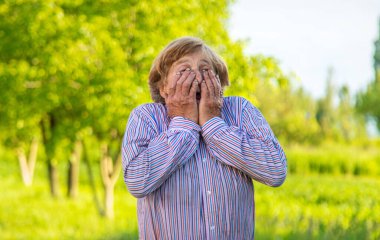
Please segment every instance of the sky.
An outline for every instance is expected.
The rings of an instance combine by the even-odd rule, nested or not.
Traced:
[[[286,73],[294,72],[299,78],[303,87],[316,99],[324,95],[328,69],[332,67],[333,71],[332,79],[334,85],[338,87],[344,84],[348,85],[352,94],[364,88],[374,77],[373,63],[374,43],[379,36],[380,0],[285,0],[236,0],[231,9],[231,14],[228,27],[232,39],[249,40],[246,49],[247,54],[261,54],[274,57],[279,61],[282,68]]]

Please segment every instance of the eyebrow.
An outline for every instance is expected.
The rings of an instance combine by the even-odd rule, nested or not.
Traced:
[[[211,64],[208,60],[204,59],[203,59],[199,61],[206,63],[207,64]]]
[[[188,61],[189,59],[190,58],[185,58],[181,60],[180,60],[174,64],[178,65],[182,64]],[[211,64],[208,60],[204,59],[201,59],[200,62],[203,62],[207,64]]]

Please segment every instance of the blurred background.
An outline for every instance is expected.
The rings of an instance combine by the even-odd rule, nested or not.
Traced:
[[[175,38],[188,35],[202,38],[225,59],[229,68],[231,83],[224,95],[241,95],[255,104],[263,113],[285,150],[288,160],[288,178],[280,188],[272,188],[255,182],[256,215],[256,239],[380,239],[380,2],[374,0],[358,1],[263,1],[216,1],[104,0],[93,1],[49,0],[0,0],[0,189],[0,239],[137,239],[136,199],[129,194],[125,186],[121,169],[120,146],[130,111],[140,104],[151,102],[147,81],[149,70],[154,58],[166,44]]]

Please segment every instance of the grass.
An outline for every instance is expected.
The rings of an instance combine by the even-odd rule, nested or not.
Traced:
[[[288,160],[288,168],[291,173],[302,174],[318,174],[341,175],[370,176],[380,176],[380,147],[371,146],[373,147],[350,146],[342,145],[325,145],[327,146],[315,147],[298,146],[286,148],[285,150]]]
[[[272,188],[255,182],[256,216],[256,239],[380,239],[380,178],[370,175],[365,175],[325,173],[321,175],[309,171],[304,173],[298,172],[296,174],[290,173],[284,185],[279,188]],[[35,183],[30,187],[23,186],[19,175],[17,161],[1,161],[0,166],[0,186],[2,190],[0,204],[0,239],[137,239],[136,199],[128,193],[120,176],[115,191],[115,218],[111,220],[100,217],[95,206],[83,166],[81,180],[80,195],[75,201],[62,196],[56,199],[52,199],[49,194],[46,178],[45,166],[41,163],[37,164]],[[64,182],[65,165],[60,165],[61,188]],[[101,180],[97,178],[98,192],[100,193]],[[290,160],[290,166],[295,163]]]
[[[318,175],[290,175],[282,187],[273,189],[256,183],[255,195],[256,199],[256,233],[257,239],[380,239],[380,188],[380,179],[363,177]]]
[[[120,178],[115,190],[115,216],[113,220],[103,218],[99,215],[94,203],[92,194],[89,187],[82,182],[79,197],[74,200],[62,196],[56,199],[52,199],[49,194],[48,185],[42,174],[36,177],[35,181],[31,187],[25,187],[22,183],[15,164],[0,164],[1,181],[0,186],[2,190],[0,204],[0,239],[137,239],[136,199],[129,195]],[[39,166],[36,171],[42,173],[44,166]],[[98,192],[101,192],[99,187]]]

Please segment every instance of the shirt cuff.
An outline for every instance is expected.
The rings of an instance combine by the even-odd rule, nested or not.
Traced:
[[[228,126],[222,118],[218,117],[216,117],[209,119],[202,127],[202,135],[205,140],[205,141],[209,141],[216,133],[224,128],[227,128]]]
[[[184,130],[190,132],[197,131],[195,132],[200,132],[201,130],[200,126],[194,122],[188,119],[183,117],[178,116],[173,118],[172,118],[169,125],[169,129],[172,130],[176,131],[179,130]]]

